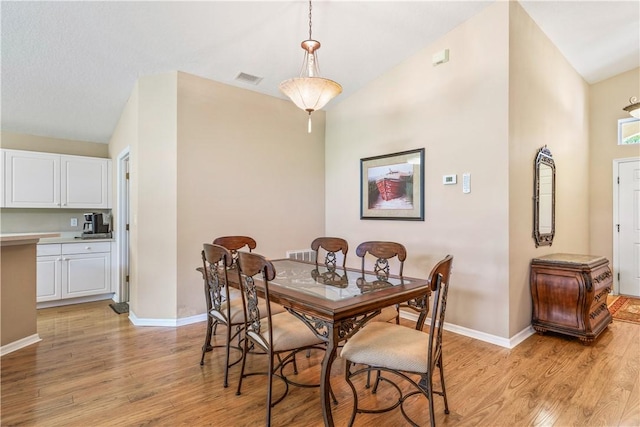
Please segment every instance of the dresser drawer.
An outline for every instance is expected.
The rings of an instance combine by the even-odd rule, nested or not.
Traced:
[[[111,248],[111,242],[84,242],[82,243],[70,243],[62,245],[62,254],[66,255],[71,254],[85,254],[89,253],[110,252]]]
[[[51,256],[60,255],[61,253],[61,244],[38,244],[37,247],[37,256]]]

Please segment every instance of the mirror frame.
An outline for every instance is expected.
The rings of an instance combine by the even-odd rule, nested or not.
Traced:
[[[546,145],[539,149],[535,159],[534,170],[535,174],[534,183],[534,201],[533,205],[534,211],[533,237],[535,241],[536,247],[543,246],[551,246],[555,233],[555,189],[556,185],[555,172],[555,163],[551,153]],[[552,172],[552,185],[551,216],[551,233],[540,233],[540,165],[546,165],[550,167]]]

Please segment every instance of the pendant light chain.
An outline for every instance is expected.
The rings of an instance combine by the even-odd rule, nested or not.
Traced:
[[[311,0],[309,2],[309,16],[308,14],[309,20],[309,40],[312,40],[312,4]]]
[[[309,38],[302,41],[301,46],[305,53],[303,64],[299,76],[284,81],[280,83],[279,87],[282,92],[294,102],[296,106],[308,114],[308,132],[311,133],[312,128],[311,117],[312,113],[322,108],[332,99],[341,93],[342,89],[341,85],[332,80],[320,77],[317,56],[317,51],[320,47],[320,42],[312,39],[312,0],[309,0],[309,10],[308,14],[309,24]]]

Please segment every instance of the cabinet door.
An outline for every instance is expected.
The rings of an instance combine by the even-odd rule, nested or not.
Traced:
[[[62,293],[62,298],[69,298],[92,295],[110,292],[110,279],[111,257],[110,253],[90,253],[92,254],[66,255],[63,256]]]
[[[61,255],[56,255],[54,256],[43,256],[37,257],[37,302],[56,300],[60,300],[62,296],[61,289]]]
[[[61,199],[63,208],[104,209],[111,208],[111,163],[110,159],[92,158],[73,156],[63,156],[61,158]]]
[[[4,179],[5,191],[5,207],[43,208],[60,207],[60,156],[46,153],[42,153],[12,150],[6,150],[5,155]]]

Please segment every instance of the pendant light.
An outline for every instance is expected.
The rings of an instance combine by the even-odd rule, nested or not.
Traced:
[[[312,39],[312,4],[309,0],[309,39],[302,42],[301,46],[305,53],[301,71],[299,77],[288,79],[279,84],[279,89],[287,96],[301,109],[307,112],[309,116],[308,123],[308,132],[311,133],[311,113],[322,108],[332,99],[341,93],[342,89],[341,85],[332,80],[323,78],[319,76],[319,68],[317,52],[321,45],[318,41]]]
[[[630,104],[626,107],[623,108],[623,110],[628,111],[631,116],[636,118],[640,118],[640,101],[639,103],[636,97],[631,97],[629,100]]]

